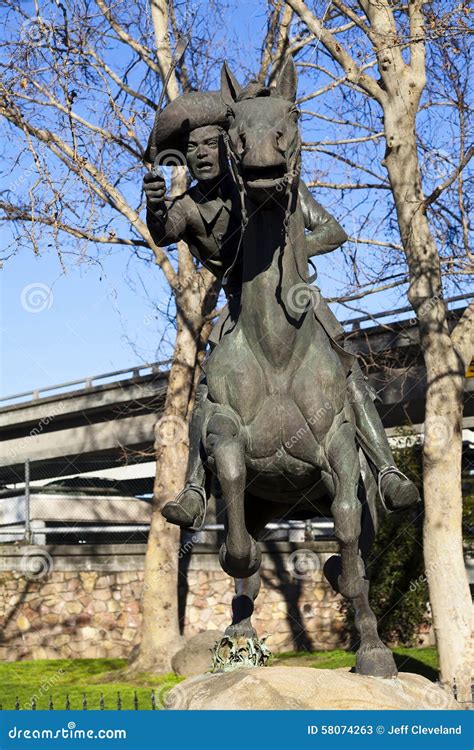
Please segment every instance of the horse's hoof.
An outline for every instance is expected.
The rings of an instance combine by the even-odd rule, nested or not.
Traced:
[[[257,633],[249,621],[233,624],[227,627],[224,632],[224,635],[234,639],[242,638],[253,639],[258,639]]]
[[[250,553],[241,555],[232,554],[229,552],[225,543],[223,543],[220,549],[219,556],[220,565],[225,572],[232,577],[237,578],[247,578],[251,576],[259,570],[261,563],[261,552],[258,545],[252,537],[250,537]]]
[[[392,652],[381,643],[380,646],[361,648],[357,651],[355,672],[358,674],[391,679],[397,677],[398,673]]]

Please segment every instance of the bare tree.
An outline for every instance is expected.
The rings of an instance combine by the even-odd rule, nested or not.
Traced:
[[[425,505],[424,550],[434,624],[440,661],[442,683],[455,690],[459,700],[470,700],[470,665],[471,605],[462,549],[461,440],[464,374],[474,352],[474,303],[468,306],[455,328],[449,327],[443,289],[456,274],[473,274],[472,255],[469,250],[464,171],[474,151],[468,147],[468,116],[466,88],[469,71],[466,51],[467,5],[442,3],[437,10],[419,0],[405,4],[386,0],[334,1],[314,14],[303,0],[286,0],[300,23],[288,46],[291,51],[305,50],[309,56],[300,55],[300,64],[325,76],[329,81],[303,97],[303,104],[331,91],[331,108],[335,90],[341,90],[347,112],[328,114],[326,110],[308,113],[344,126],[353,123],[363,131],[357,138],[364,140],[365,157],[359,162],[337,149],[345,144],[341,138],[322,145],[319,141],[305,146],[346,164],[357,178],[346,184],[325,184],[329,189],[377,191],[379,200],[391,196],[396,213],[399,239],[382,236],[381,240],[369,237],[370,244],[394,251],[378,270],[389,277],[406,264],[409,284],[408,298],[416,313],[427,374],[426,411],[424,430],[424,489]],[[426,174],[423,170],[427,125],[422,113],[435,106],[446,107],[446,123],[456,120],[458,153],[452,148],[437,160],[450,167],[438,184],[426,193]],[[356,247],[349,260],[356,275],[359,267]],[[454,205],[445,198],[457,191]],[[382,114],[383,120],[379,129],[373,124]],[[404,283],[404,277],[387,282]],[[389,206],[384,220],[391,220]],[[358,108],[354,108],[354,95],[358,97]],[[323,183],[319,174],[313,184]],[[380,160],[380,143],[385,151]]]
[[[320,2],[315,14],[301,0],[269,0],[266,32],[260,52],[259,80],[273,79],[287,53],[295,55],[301,73],[305,179],[324,194],[324,204],[344,220],[352,238],[341,255],[339,302],[347,305],[382,291],[409,288],[409,297],[417,314],[429,380],[425,430],[426,559],[443,681],[466,697],[469,626],[469,600],[461,549],[460,438],[464,365],[472,353],[472,305],[453,331],[449,330],[443,292],[470,278],[472,258],[468,242],[467,195],[471,180],[466,165],[470,157],[466,83],[470,66],[466,39],[466,9],[462,3],[436,13],[418,0],[407,5],[380,0]],[[154,245],[142,217],[136,189],[141,179],[141,160],[160,87],[171,60],[173,44],[181,33],[192,40],[167,89],[168,100],[191,88],[208,88],[212,67],[233,45],[220,46],[213,32],[220,24],[218,3],[209,3],[204,15],[192,3],[167,0],[143,0],[130,6],[117,0],[38,0],[33,18],[13,0],[4,0],[13,41],[3,44],[1,111],[8,139],[19,146],[5,167],[31,171],[26,190],[14,180],[0,202],[0,217],[16,228],[15,241],[6,255],[26,246],[41,251],[37,240],[46,234],[66,263],[65,239],[72,238],[79,253],[121,245],[158,266],[171,294],[176,343],[163,420],[157,425],[155,503],[146,563],[143,633],[134,669],[167,669],[179,641],[176,588],[178,535],[163,524],[158,510],[182,485],[187,446],[186,422],[191,412],[196,375],[217,290],[206,273],[197,270],[182,242],[172,254]],[[441,122],[449,124],[449,146],[436,147]],[[177,169],[173,189],[182,190],[184,176]]]
[[[163,415],[156,426],[156,474],[152,520],[146,556],[141,641],[132,669],[166,671],[180,643],[177,602],[179,528],[167,525],[159,512],[160,506],[174,497],[183,485],[188,445],[187,423],[193,404],[195,384],[218,288],[208,271],[198,269],[184,243],[178,243],[175,254],[155,245],[142,216],[142,200],[136,200],[143,173],[142,156],[153,118],[158,91],[171,63],[173,45],[180,34],[190,36],[189,56],[207,50],[200,67],[193,66],[191,77],[184,59],[168,82],[167,100],[173,99],[184,89],[196,86],[198,77],[207,78],[212,36],[211,11],[205,23],[194,17],[192,7],[185,2],[178,9],[164,0],[127,4],[102,0],[71,0],[36,3],[37,14],[30,18],[21,5],[7,0],[6,22],[10,27],[12,41],[3,44],[0,115],[8,138],[16,145],[10,166],[29,170],[25,183],[12,181],[0,204],[0,218],[15,228],[15,240],[5,257],[25,246],[40,252],[39,238],[54,243],[62,263],[68,260],[63,246],[73,237],[80,252],[86,256],[90,249],[122,245],[157,265],[171,293],[174,307],[175,343]],[[177,168],[173,178],[174,191],[186,189],[185,170]]]

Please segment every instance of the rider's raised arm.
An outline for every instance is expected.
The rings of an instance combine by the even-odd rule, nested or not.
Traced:
[[[183,238],[186,230],[187,222],[186,212],[183,203],[182,197],[180,196],[174,199],[166,199],[156,207],[152,208],[148,205],[147,214],[147,225],[155,243],[159,246],[167,246],[177,242]]]
[[[306,242],[308,258],[314,256],[324,254],[333,251],[342,245],[347,239],[347,235],[342,227],[336,219],[332,216],[315,200],[305,183],[300,179],[299,186],[299,198],[305,221],[305,227],[308,231],[306,235]]]

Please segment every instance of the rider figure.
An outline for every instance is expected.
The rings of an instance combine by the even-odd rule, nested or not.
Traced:
[[[165,180],[154,170],[144,176],[144,189],[147,201],[147,223],[156,245],[165,246],[184,240],[195,258],[221,280],[228,273],[224,288],[228,301],[209,339],[211,348],[236,324],[240,303],[240,269],[238,254],[242,223],[240,196],[229,168],[225,140],[227,109],[217,92],[194,92],[183,95],[169,104],[158,116],[155,146],[158,152],[169,154],[169,149],[184,154],[188,168],[196,184],[177,198],[167,199]],[[382,424],[374,403],[374,396],[354,357],[343,349],[343,330],[322,296],[315,312],[347,370],[351,370],[347,382],[348,397],[355,415],[358,442],[366,457],[377,480],[383,502],[389,510],[403,509],[420,499],[415,485],[394,466],[394,459]],[[175,500],[166,504],[161,511],[167,520],[184,528],[198,528],[204,523],[208,491],[209,473],[206,469],[201,452],[202,404],[208,394],[204,378],[198,385],[190,430],[190,447],[185,487]],[[336,250],[348,237],[338,222],[315,201],[304,182],[299,182],[299,198],[305,220],[307,258]],[[150,142],[144,158],[150,160]]]

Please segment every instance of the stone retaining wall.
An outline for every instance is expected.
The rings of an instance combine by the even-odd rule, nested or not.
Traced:
[[[141,621],[141,596],[143,581],[144,545],[114,545],[29,548],[3,545],[0,549],[0,659],[127,657],[137,640]],[[322,574],[323,563],[337,548],[333,540],[303,544],[275,543],[264,551],[262,569],[262,588],[256,604],[254,623],[259,635],[268,635],[267,643],[274,652],[298,649],[328,649],[346,645],[340,597],[334,594]],[[229,624],[233,582],[220,568],[215,549],[198,545],[179,557],[179,603],[185,637],[204,630],[213,629],[223,630]],[[295,565],[302,548],[307,549],[306,567]]]

